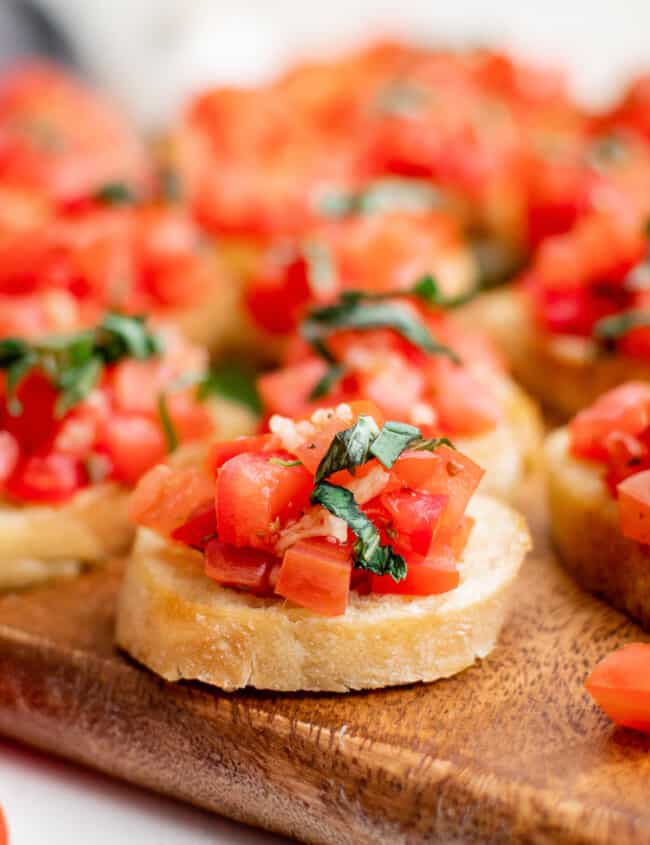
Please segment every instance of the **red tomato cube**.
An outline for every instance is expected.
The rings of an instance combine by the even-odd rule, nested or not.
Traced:
[[[322,538],[310,538],[298,542],[285,553],[275,589],[277,594],[313,611],[328,616],[342,615],[346,611],[348,600],[352,567],[350,552],[349,548]]]
[[[598,704],[611,719],[618,724],[631,728],[650,733],[650,643],[636,643],[626,645],[607,657],[597,665],[585,683],[586,688]]]

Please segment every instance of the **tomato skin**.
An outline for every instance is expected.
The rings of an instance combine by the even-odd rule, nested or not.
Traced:
[[[501,408],[495,396],[476,376],[465,367],[457,365],[448,359],[443,359],[439,356],[431,359],[427,365],[427,371],[434,396],[434,405],[437,412],[440,429],[451,434],[477,435],[493,429],[501,418]]]
[[[31,454],[47,450],[55,437],[60,424],[55,415],[55,408],[58,394],[48,378],[40,371],[34,370],[23,379],[17,388],[16,397],[20,404],[20,413],[11,414],[6,398],[0,407],[0,427],[14,436],[20,442],[22,454]]]
[[[435,546],[423,559],[416,555],[407,556],[407,577],[398,583],[389,575],[379,576],[373,575],[371,579],[371,592],[379,594],[388,594],[422,596],[444,593],[454,589],[458,586],[460,579],[454,554],[449,546]]]
[[[606,437],[613,432],[637,436],[650,426],[650,385],[642,382],[628,382],[604,394],[590,407],[578,413],[569,425],[572,452],[578,457],[605,460],[608,456]]]
[[[169,467],[161,464],[152,469],[142,477],[132,493],[129,502],[129,518],[131,522],[146,527],[167,537],[184,524],[202,507],[214,505],[214,480],[198,469],[193,467],[173,470]]]
[[[264,374],[257,379],[257,387],[264,409],[268,415],[277,414],[290,417],[296,417],[303,416],[309,407],[311,391],[325,374],[328,366],[322,359],[310,358],[306,361]]]
[[[165,438],[159,424],[145,417],[135,415],[115,414],[102,426],[96,451],[107,455],[112,465],[111,476],[117,480],[128,485],[133,485],[150,469],[164,460],[167,450]]]
[[[392,471],[394,476],[408,486],[421,488],[429,493],[448,497],[448,503],[440,519],[437,536],[442,541],[448,542],[460,524],[468,503],[484,475],[484,471],[468,457],[447,446],[441,445],[432,453],[405,452],[394,466]],[[429,458],[414,457],[421,454],[427,454]],[[413,482],[417,478],[418,484]]]
[[[439,521],[448,503],[448,495],[434,495],[412,490],[403,489],[382,494],[380,499],[388,514],[397,537],[394,544],[399,548],[409,550],[424,557],[428,554],[438,526]]]
[[[286,551],[275,588],[277,594],[317,613],[328,616],[343,615],[347,608],[352,567],[350,549],[323,538],[311,538],[300,541]]]
[[[216,477],[217,471],[231,458],[244,453],[254,453],[267,451],[269,446],[273,441],[273,436],[269,434],[254,436],[243,436],[231,441],[213,443],[208,454],[206,465],[210,474]]]
[[[188,517],[186,521],[171,533],[171,539],[197,549],[204,550],[209,539],[215,538],[217,531],[215,502],[212,499],[198,505]]]
[[[19,459],[19,445],[15,437],[7,431],[0,431],[0,484],[4,483],[11,475],[16,467]]]
[[[229,459],[219,470],[216,486],[217,524],[220,539],[236,547],[248,547],[265,550],[271,549],[278,532],[290,519],[296,518],[306,509],[313,486],[312,475],[302,466],[281,466],[271,462],[274,457],[287,461],[287,453],[273,452],[266,454],[244,452]]]
[[[217,539],[211,539],[205,547],[205,572],[208,577],[225,586],[240,588],[259,594],[270,593],[269,577],[270,571],[278,560],[267,552],[251,549],[236,548]]]
[[[617,486],[619,512],[621,529],[623,535],[640,543],[650,544],[650,470],[645,470],[628,477]]]
[[[300,316],[311,296],[307,263],[302,256],[297,256],[286,265],[273,264],[261,270],[257,277],[251,280],[246,295],[246,303],[252,317],[261,328],[272,334],[284,335],[294,330],[299,322]]]
[[[84,485],[86,478],[81,462],[71,456],[57,453],[49,453],[42,456],[34,455],[18,463],[13,473],[5,482],[4,488],[9,496],[20,501],[39,503],[62,503],[73,497]]]
[[[650,643],[632,643],[619,649],[602,660],[596,667],[585,682],[586,689],[605,713],[617,724],[650,734]]]

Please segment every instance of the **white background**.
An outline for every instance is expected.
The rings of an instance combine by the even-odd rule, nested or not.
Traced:
[[[288,61],[289,57],[315,48],[329,53],[362,37],[394,30],[456,42],[495,42],[505,44],[524,55],[562,61],[570,72],[578,95],[598,102],[608,99],[629,73],[650,64],[650,0],[546,0],[534,3],[529,0],[437,0],[329,0],[317,3],[292,0],[39,0],[44,7],[55,12],[88,69],[147,125],[159,124],[175,112],[186,93],[207,80],[256,80]],[[12,834],[12,845],[114,845],[119,841],[141,845],[235,845],[270,845],[279,839],[154,796],[0,741],[0,802],[4,806]]]

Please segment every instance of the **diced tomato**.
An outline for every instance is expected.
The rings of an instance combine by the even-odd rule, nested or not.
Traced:
[[[237,455],[244,453],[255,453],[265,451],[269,445],[273,440],[273,436],[269,434],[257,435],[259,436],[240,437],[230,441],[222,442],[218,442],[212,445],[209,452],[206,465],[210,474],[216,476],[218,470],[229,460]]]
[[[7,431],[0,431],[0,484],[4,483],[12,474],[18,462],[19,456],[19,446],[15,437]]]
[[[57,453],[50,453],[42,456],[32,456],[18,463],[17,467],[5,483],[5,490],[9,496],[18,500],[39,503],[60,503],[69,499],[82,488],[86,480],[86,475],[80,461],[71,456]]]
[[[319,423],[315,424],[315,432],[310,438],[292,451],[296,456],[313,475],[328,449],[335,435],[339,432],[349,427],[362,415],[372,416],[379,427],[383,426],[384,418],[381,412],[374,403],[366,401],[356,401],[347,403],[352,411],[352,420],[348,417],[343,418],[333,409]]]
[[[448,497],[444,495],[435,495],[406,489],[381,494],[381,501],[389,514],[395,534],[394,545],[400,549],[406,548],[419,555],[427,556],[437,529],[440,518],[448,503]]]
[[[0,845],[8,845],[9,841],[8,827],[6,821],[2,808],[0,806]]]
[[[650,543],[650,470],[646,470],[629,477],[617,485],[621,531],[625,536],[645,544]]]
[[[287,334],[296,327],[302,310],[311,295],[307,263],[301,255],[294,258],[286,264],[271,260],[250,282],[246,297],[248,308],[254,320],[260,327],[273,334]]]
[[[191,442],[207,438],[213,433],[215,425],[213,417],[207,407],[196,399],[192,393],[187,391],[171,392],[167,397],[167,406],[172,423],[180,442]]]
[[[217,530],[215,500],[210,500],[204,503],[199,504],[184,523],[172,532],[171,539],[192,547],[203,550],[207,542],[216,536]]]
[[[313,389],[326,372],[327,366],[323,359],[311,358],[303,362],[264,374],[257,379],[257,387],[263,406],[268,414],[279,414],[290,417],[299,417],[305,414],[305,410],[309,403],[309,397]]]
[[[350,579],[352,566],[349,548],[323,538],[310,538],[298,542],[285,553],[276,586],[275,592],[301,606],[323,615],[332,616],[342,615],[346,611],[350,587]]]
[[[425,558],[420,558],[416,555],[408,555],[407,560],[407,577],[398,583],[390,575],[378,576],[372,575],[371,588],[373,593],[382,594],[415,595],[425,596],[443,593],[455,589],[458,585],[460,580],[455,557],[450,547],[433,545],[434,547]]]
[[[312,475],[302,466],[283,466],[272,462],[277,459],[287,460],[287,453],[273,452],[266,454],[246,452],[237,455],[224,463],[217,476],[216,493],[218,534],[223,541],[235,546],[262,549],[272,548],[279,531],[289,520],[299,517],[308,505],[313,485]]]
[[[650,426],[650,384],[639,382],[629,382],[608,392],[599,398],[595,404],[577,414],[569,426],[572,452],[578,457],[598,459],[607,458],[605,440],[608,435],[614,432],[637,436]]]
[[[449,542],[451,537],[458,527],[471,497],[477,488],[484,474],[484,470],[462,453],[444,445],[431,452],[428,461],[428,474],[425,479],[423,469],[424,459],[413,459],[413,452],[405,452],[393,468],[393,474],[408,486],[416,487],[412,482],[414,472],[419,475],[419,483],[417,487],[433,494],[448,496],[448,503],[440,519],[437,536],[440,540]]]
[[[145,417],[135,415],[113,414],[102,428],[98,444],[98,451],[106,454],[110,460],[113,468],[112,477],[128,485],[134,485],[146,472],[165,458],[166,452],[166,444],[164,435],[159,424]]]
[[[52,443],[59,426],[55,412],[58,395],[57,391],[45,374],[37,370],[33,370],[21,381],[16,392],[19,406],[14,413],[6,406],[1,413],[1,427],[13,435],[21,445],[21,451],[25,454],[44,451]]]
[[[173,469],[165,465],[158,465],[143,476],[131,495],[129,505],[129,519],[133,522],[151,529],[165,536],[170,536],[179,526],[184,525],[199,508],[210,505],[214,502],[214,481],[198,469],[193,467]]]
[[[213,539],[206,544],[205,551],[205,572],[207,576],[219,583],[227,586],[241,588],[258,594],[271,593],[271,587],[269,581],[270,573],[278,560],[267,552],[251,549],[236,548],[217,539]]]
[[[429,383],[432,390],[439,423],[442,430],[451,433],[460,433],[469,435],[480,434],[493,429],[501,417],[501,408],[493,392],[465,367],[457,365],[448,359],[435,355],[428,363],[427,368]]]
[[[475,520],[472,516],[465,515],[461,521],[459,526],[456,531],[451,537],[450,544],[454,557],[458,560],[462,555],[469,539],[472,530],[475,524]]]
[[[650,733],[650,644],[646,643],[627,644],[607,657],[597,665],[585,683],[586,688],[598,704],[611,719],[619,725]]]

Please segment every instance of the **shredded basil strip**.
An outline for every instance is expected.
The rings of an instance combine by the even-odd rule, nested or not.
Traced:
[[[372,444],[379,434],[379,430],[373,418],[367,415],[361,415],[352,427],[336,433],[326,453],[322,459],[315,473],[314,482],[316,484],[333,474],[341,470],[347,470],[354,474],[356,467],[363,465],[369,460],[370,449]]]
[[[128,185],[122,182],[111,182],[103,185],[95,192],[94,199],[107,205],[126,205],[135,204],[137,200],[136,195]]]
[[[443,293],[435,279],[432,275],[426,275],[419,280],[408,293],[417,297],[428,304],[447,309],[451,309],[456,308],[465,304],[472,300],[478,294],[478,286],[473,286],[466,291],[456,296],[448,296]]]
[[[391,469],[404,450],[408,448],[414,443],[421,441],[421,432],[417,427],[399,422],[386,422],[368,450],[387,469]]]
[[[607,347],[615,348],[616,342],[630,331],[636,328],[646,327],[650,326],[650,311],[638,310],[628,310],[602,319],[597,322],[593,329],[593,337]]]
[[[345,369],[342,365],[336,364],[329,364],[327,371],[325,373],[312,389],[308,397],[311,402],[328,395],[332,389],[345,373]]]
[[[458,356],[451,348],[436,341],[425,324],[398,304],[368,301],[369,297],[357,291],[349,291],[342,294],[337,303],[312,310],[301,324],[301,334],[311,344],[314,349],[331,363],[335,362],[326,344],[327,337],[334,333],[345,330],[371,330],[381,328],[392,329],[415,346],[431,354],[445,355],[456,363],[460,363]]]
[[[378,575],[389,575],[397,582],[403,580],[407,573],[406,560],[389,546],[382,545],[379,531],[372,521],[360,510],[351,491],[323,480],[314,489],[311,495],[311,504],[322,506],[335,516],[345,521],[357,538],[353,546],[354,564],[355,568],[369,571]]]
[[[167,398],[165,392],[160,392],[158,399],[158,412],[162,429],[165,437],[168,453],[172,453],[178,448],[179,442],[179,438],[169,411],[167,403]]]
[[[407,448],[418,451],[435,451],[440,446],[444,445],[450,448],[455,449],[453,442],[445,437],[437,438],[423,439],[413,443]]]
[[[10,414],[19,415],[22,409],[15,395],[22,379],[33,369],[40,369],[50,380],[59,392],[55,412],[60,417],[89,395],[100,379],[104,366],[126,358],[146,359],[159,354],[162,350],[160,339],[149,331],[141,317],[130,317],[109,313],[97,327],[71,336],[65,335],[46,338],[30,343],[18,338],[7,338],[0,341],[0,369],[7,372],[7,390]]]

